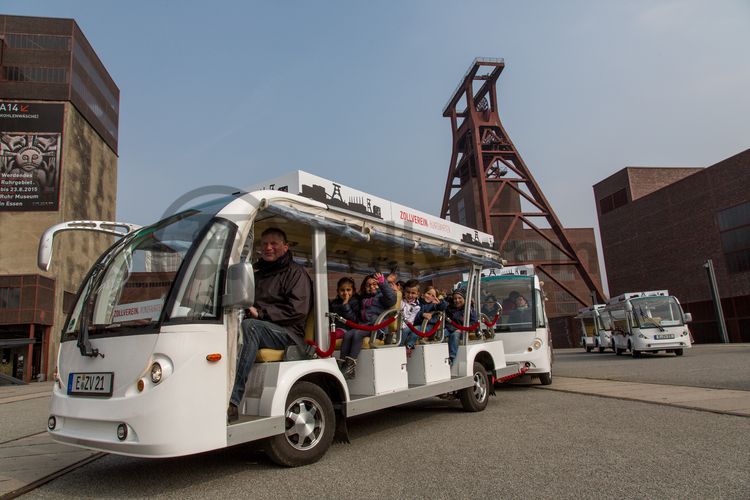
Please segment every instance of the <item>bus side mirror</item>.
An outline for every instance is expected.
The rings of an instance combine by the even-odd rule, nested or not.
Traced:
[[[238,307],[247,308],[253,305],[254,301],[254,274],[252,264],[248,262],[242,262],[229,266],[227,270],[226,293],[223,299],[223,305],[226,307]]]
[[[692,316],[693,315],[689,312],[685,313],[684,314],[684,319],[686,323],[691,322],[693,321]]]

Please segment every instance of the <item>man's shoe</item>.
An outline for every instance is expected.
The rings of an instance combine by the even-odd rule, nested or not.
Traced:
[[[239,418],[239,414],[238,407],[232,403],[230,403],[227,410],[227,419],[228,423],[236,422]]]

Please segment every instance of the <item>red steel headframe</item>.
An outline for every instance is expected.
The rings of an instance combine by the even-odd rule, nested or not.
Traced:
[[[578,256],[551,206],[507,134],[499,119],[496,83],[504,67],[503,59],[487,58],[476,58],[443,110],[443,116],[450,118],[453,142],[451,160],[441,210],[441,217],[450,218],[450,201],[454,191],[473,183],[476,201],[482,205],[477,211],[476,229],[495,235],[499,251],[503,252],[510,237],[521,221],[547,241],[565,257],[560,260],[527,260],[510,264],[533,264],[582,305],[590,305],[591,297],[582,297],[553,276],[545,266],[565,266],[574,267],[598,302],[602,303],[605,299],[601,287],[592,277],[585,264]],[[520,196],[537,211],[509,211],[500,207],[501,194],[505,192],[510,195]],[[558,241],[546,234],[529,219],[544,217]],[[458,105],[465,98],[465,109],[459,112]],[[507,172],[512,172],[514,176],[504,177]],[[480,69],[487,72],[479,75]]]

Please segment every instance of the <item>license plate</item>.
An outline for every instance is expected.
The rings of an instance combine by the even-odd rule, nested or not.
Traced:
[[[657,340],[672,339],[676,338],[674,334],[658,334],[653,337]]]
[[[113,372],[104,372],[102,373],[70,373],[69,376],[67,394],[71,395],[88,396],[103,396],[107,397],[112,395],[113,389]]]

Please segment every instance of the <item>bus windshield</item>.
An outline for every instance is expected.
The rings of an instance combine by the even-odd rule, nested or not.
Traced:
[[[596,313],[597,325],[598,330],[612,330],[611,319],[609,315],[598,313]]]
[[[226,221],[214,218],[214,214],[226,204],[226,199],[196,208],[187,210],[148,227],[140,229],[126,236],[111,248],[94,267],[86,279],[64,330],[64,340],[76,338],[82,327],[88,329],[89,335],[115,336],[156,326],[162,316],[162,311],[175,282],[183,274],[172,316],[191,319],[217,319],[220,309],[220,269],[226,257],[234,225]],[[183,262],[190,255],[190,265],[181,273]]]
[[[496,331],[508,331],[512,332],[531,331],[536,329],[537,319],[543,323],[543,315],[536,311],[537,296],[534,292],[534,284],[533,277],[527,276],[502,275],[482,278],[483,297],[480,311],[491,320],[500,312],[501,316],[495,327]]]
[[[678,326],[683,324],[683,317],[681,308],[673,296],[656,296],[636,299],[632,299],[633,312],[640,328],[661,328],[669,326]]]

